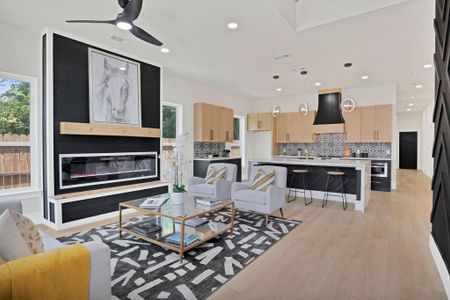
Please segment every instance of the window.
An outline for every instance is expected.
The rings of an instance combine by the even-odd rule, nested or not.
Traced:
[[[7,191],[34,186],[34,180],[32,171],[36,173],[37,171],[33,165],[34,161],[31,154],[32,150],[32,145],[36,140],[31,132],[32,114],[31,100],[35,94],[36,83],[34,79],[27,78],[13,75],[0,73],[0,193]]]
[[[178,104],[164,102],[162,110],[162,141],[161,164],[161,175],[162,179],[168,180],[174,177],[170,173],[171,168],[170,164],[174,164],[173,163],[175,159],[174,147],[175,139],[178,134],[182,133],[181,121],[182,111],[182,106]]]
[[[234,117],[233,123],[233,136],[234,141],[239,141],[240,139],[240,119],[238,117]]]

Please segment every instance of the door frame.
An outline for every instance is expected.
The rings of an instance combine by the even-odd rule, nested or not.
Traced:
[[[397,133],[398,141],[398,151],[397,155],[398,155],[397,165],[397,169],[400,169],[400,134],[406,132],[416,132],[417,134],[417,170],[422,170],[421,161],[420,156],[421,158],[420,141],[420,130],[416,129],[407,130],[403,129],[402,130],[398,130],[398,135]]]

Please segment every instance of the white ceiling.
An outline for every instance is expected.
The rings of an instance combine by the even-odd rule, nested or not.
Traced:
[[[318,90],[313,84],[317,81],[323,82],[321,88],[350,88],[397,83],[399,111],[405,110],[411,96],[415,97],[414,110],[421,110],[433,99],[433,69],[424,70],[422,65],[432,63],[434,48],[434,34],[433,30],[434,0],[299,0],[308,8],[296,16],[309,13],[297,28],[308,28],[297,32],[274,5],[270,0],[145,0],[142,14],[136,23],[160,39],[170,50],[170,54],[162,54],[159,48],[145,43],[110,25],[67,24],[63,20],[80,18],[111,19],[122,10],[115,0],[82,0],[72,1],[50,0],[24,0],[18,1],[0,0],[0,20],[23,26],[32,30],[39,31],[48,26],[160,63],[171,72],[219,87],[247,98],[263,98],[308,93]],[[232,31],[225,26],[231,21],[239,22],[239,29]],[[300,76],[298,70],[303,67],[309,71],[308,76]],[[124,38],[125,42],[119,43],[111,39],[113,35]],[[354,67],[347,69],[343,68],[344,62],[352,62]],[[288,58],[277,60],[273,57],[288,54]],[[369,80],[363,81],[360,77],[364,74],[370,75]],[[417,82],[425,86],[420,90],[414,89]],[[272,80],[274,74],[280,75],[280,80]],[[278,87],[284,88],[281,93],[274,90]]]

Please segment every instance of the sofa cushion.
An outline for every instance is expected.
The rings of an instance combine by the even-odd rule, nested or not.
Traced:
[[[11,211],[11,214],[20,233],[27,244],[32,254],[40,253],[44,251],[44,248],[40,233],[39,232],[34,224],[31,220],[19,213],[15,211]]]
[[[205,183],[204,184],[192,185],[190,188],[190,192],[196,194],[214,195],[214,185]]]
[[[244,189],[246,190],[241,190],[234,193],[233,196],[233,200],[238,201],[254,203],[264,205],[266,204],[266,193],[261,191],[258,191],[250,189]]]
[[[10,209],[6,209],[0,217],[0,255],[4,260],[9,261],[24,257],[32,254],[31,250],[27,245],[20,232],[16,225]]]
[[[45,251],[49,251],[54,249],[64,247],[65,245],[56,239],[49,235],[44,232],[40,231],[40,235],[41,235],[44,248]]]

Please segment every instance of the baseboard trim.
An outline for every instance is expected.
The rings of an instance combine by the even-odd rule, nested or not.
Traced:
[[[434,239],[432,235],[430,233],[429,242],[429,248],[433,257],[434,261],[436,265],[442,282],[448,299],[450,299],[450,275],[448,271],[445,263],[436,244]]]

